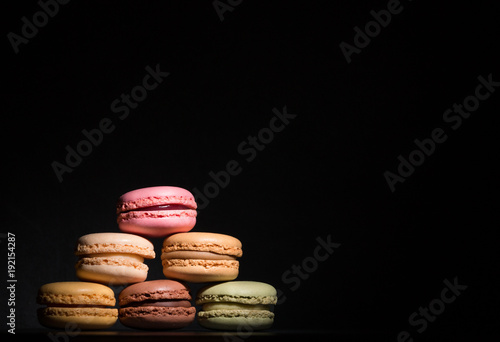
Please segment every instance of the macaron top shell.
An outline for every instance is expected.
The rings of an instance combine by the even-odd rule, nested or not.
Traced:
[[[116,302],[113,290],[105,285],[89,282],[55,282],[43,285],[39,288],[37,300],[37,303],[52,305],[50,304],[77,305],[97,305],[114,306]]]
[[[205,251],[222,254],[232,255],[238,257],[242,257],[242,244],[238,239],[228,235],[215,233],[197,232],[189,232],[187,233],[180,233],[171,235],[164,240],[162,252],[167,253],[177,251]]]
[[[122,306],[144,301],[167,300],[191,300],[191,296],[189,292],[189,288],[185,285],[179,282],[172,280],[153,280],[151,281],[141,282],[129,286],[119,293],[119,305]]]
[[[198,292],[196,300],[196,305],[213,302],[231,302],[247,304],[276,304],[277,300],[277,290],[272,286],[263,282],[249,281],[230,281],[226,282],[207,286],[203,288]]]
[[[140,236],[134,234],[120,233],[95,233],[82,236],[77,240],[77,244],[75,250],[75,255],[81,255],[101,253],[124,253],[135,254],[150,259],[155,258],[154,246],[150,241]]]
[[[119,213],[131,210],[153,206],[161,205],[176,204],[183,205],[191,209],[196,209],[197,207],[194,196],[187,190],[179,187],[169,186],[156,186],[154,187],[150,187],[134,190],[126,193],[121,196],[120,197],[117,204],[117,213]]]

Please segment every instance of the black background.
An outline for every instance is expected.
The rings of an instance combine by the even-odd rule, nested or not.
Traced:
[[[75,280],[73,246],[79,236],[93,232],[116,231],[115,202],[122,193],[145,186],[168,185],[201,189],[212,180],[208,173],[222,171],[230,160],[238,161],[242,169],[200,212],[194,230],[232,234],[244,243],[238,280],[266,281],[282,291],[282,303],[276,307],[275,329],[327,329],[358,332],[385,331],[394,341],[399,332],[407,329],[418,342],[442,336],[462,336],[467,332],[497,335],[499,317],[497,151],[499,88],[456,130],[442,120],[444,111],[474,93],[480,75],[500,82],[498,46],[499,12],[491,6],[470,1],[441,3],[421,1],[402,1],[403,10],[348,63],[338,45],[343,41],[353,44],[355,26],[363,27],[372,17],[369,11],[386,9],[388,1],[261,2],[245,1],[224,13],[221,21],[211,1],[186,2],[124,1],[70,1],[15,53],[6,35],[10,32],[21,34],[22,16],[30,18],[41,8],[34,0],[2,6],[4,73],[2,134],[3,150],[2,232],[16,234],[16,315],[18,329],[41,328],[36,319],[36,291],[44,282]],[[399,154],[406,157],[415,149],[414,139],[428,139],[435,128],[443,128],[448,138],[392,193],[384,177],[384,171],[397,172]],[[82,130],[94,130],[105,117],[116,126],[60,183],[50,164],[65,161],[67,144],[74,149],[83,138]],[[445,278],[469,286],[421,335],[407,321],[411,314],[440,296]],[[109,108],[113,101],[142,83],[146,66],[154,67],[171,73],[123,120]],[[250,162],[237,149],[240,144],[269,125],[274,109],[282,110],[297,116]],[[283,274],[313,255],[318,238],[329,238],[342,245],[292,291],[292,284],[284,282]],[[163,278],[159,256],[162,239],[153,239],[158,257],[149,262],[149,280]],[[2,264],[6,268],[7,240],[2,239]],[[5,294],[0,307],[7,313]],[[128,329],[117,323],[115,329]],[[195,323],[188,329],[201,329]]]

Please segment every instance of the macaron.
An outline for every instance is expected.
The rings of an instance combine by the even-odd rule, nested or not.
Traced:
[[[121,231],[136,234],[147,237],[164,237],[171,234],[190,231],[195,226],[197,213],[196,211],[197,205],[193,196],[189,191],[182,188],[170,186],[157,186],[134,190],[123,194],[119,199],[117,205],[117,222]]]
[[[118,310],[115,308],[107,308],[107,306],[114,306],[116,302],[113,290],[105,285],[88,282],[55,282],[43,285],[39,289],[36,303],[48,305],[46,307],[37,309],[38,319],[41,324],[50,328],[66,328],[69,324],[76,325],[82,330],[105,329],[111,327],[118,320]]]
[[[77,276],[80,280],[96,282],[111,285],[119,285],[139,282],[144,281],[147,277],[149,267],[144,264],[144,258],[151,259],[155,258],[154,246],[149,240],[137,235],[122,233],[94,233],[85,235],[79,238],[76,245],[75,254],[80,257],[75,266]]]
[[[191,297],[188,287],[179,282],[171,280],[155,280],[134,284],[129,286],[120,292],[119,297],[119,319],[122,324],[129,327],[141,329],[173,329],[185,327],[194,321],[196,310],[194,306],[190,303]]]
[[[271,305],[277,304],[277,292],[274,287],[266,283],[251,281],[232,281],[208,286],[201,289],[198,293],[196,299],[196,305],[202,305],[202,311],[198,312],[197,319],[200,325],[209,329],[228,330],[238,330],[250,328],[254,330],[268,329],[272,326],[274,319],[274,314],[271,310]]]
[[[242,256],[242,243],[237,239],[228,235],[213,233],[195,232],[173,234],[164,240],[163,245],[161,258],[163,267],[163,272],[166,277],[176,279],[197,283],[202,282],[216,282],[232,280],[236,278],[239,272],[239,262],[235,259]]]

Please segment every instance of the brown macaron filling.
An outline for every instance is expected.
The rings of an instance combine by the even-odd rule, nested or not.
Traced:
[[[139,302],[133,302],[127,305],[122,307],[122,308],[133,307],[149,307],[147,306],[156,307],[183,307],[188,308],[192,306],[191,302],[187,300],[145,300],[147,301]]]

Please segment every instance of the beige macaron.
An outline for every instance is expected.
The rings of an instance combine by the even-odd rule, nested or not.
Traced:
[[[235,259],[242,256],[242,245],[240,241],[232,236],[215,233],[195,232],[173,234],[164,240],[161,258],[163,267],[163,272],[166,277],[191,282],[214,282],[232,280],[238,276],[239,270],[239,262]]]
[[[75,266],[77,276],[80,280],[96,282],[109,285],[116,285],[140,282],[146,280],[148,272],[148,266],[143,263],[145,258],[152,259],[155,257],[154,246],[150,241],[144,238],[133,234],[119,233],[96,233],[85,235],[79,238],[76,245],[75,252],[79,259]]]

